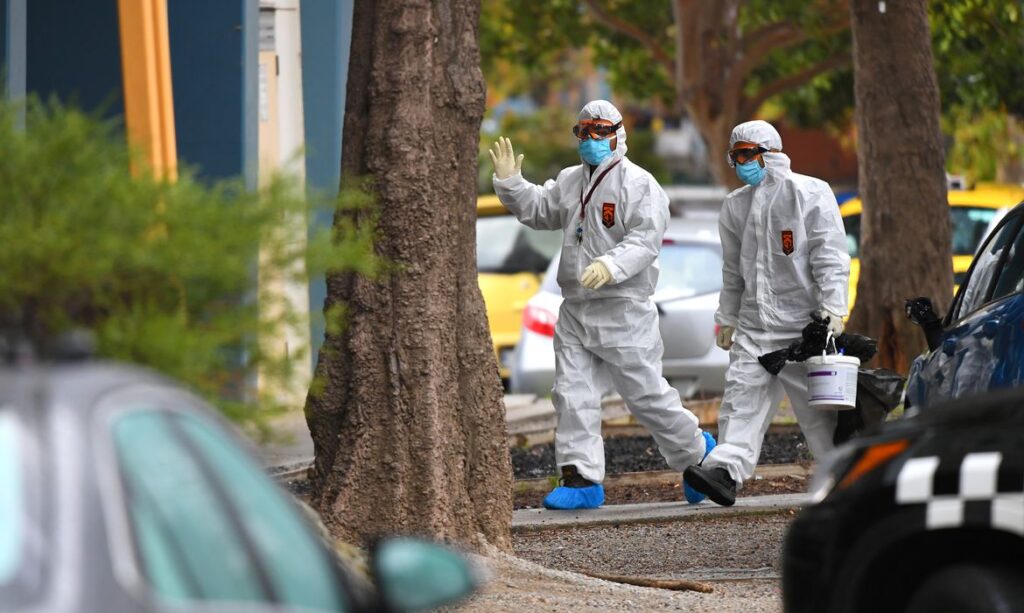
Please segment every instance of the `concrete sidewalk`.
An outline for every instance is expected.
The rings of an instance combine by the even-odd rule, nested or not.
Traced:
[[[513,512],[513,530],[518,531],[644,522],[670,521],[692,519],[710,516],[755,514],[776,512],[799,508],[810,503],[808,494],[782,494],[761,496],[739,497],[733,507],[722,507],[708,501],[693,506],[683,501],[677,502],[610,505],[591,510],[559,511],[544,509],[521,509]]]

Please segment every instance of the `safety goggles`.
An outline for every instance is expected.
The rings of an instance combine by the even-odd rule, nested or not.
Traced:
[[[612,125],[592,124],[578,124],[572,127],[572,131],[575,137],[580,140],[592,139],[597,140],[601,140],[609,137],[615,134],[617,130],[621,125],[621,122]]]
[[[769,151],[763,147],[758,146],[756,147],[749,147],[733,149],[728,153],[731,164],[743,164],[748,162],[753,159],[758,155]]]

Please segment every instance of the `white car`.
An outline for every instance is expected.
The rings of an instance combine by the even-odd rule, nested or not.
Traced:
[[[671,219],[664,238],[660,261],[659,281],[653,298],[659,310],[661,331],[664,344],[663,374],[685,399],[699,392],[714,395],[722,394],[729,355],[715,344],[717,329],[714,318],[722,282],[722,259],[716,212],[712,214]],[[556,256],[549,266],[539,292],[528,301],[523,316],[522,333],[513,358],[509,389],[514,393],[529,393],[545,396],[550,395],[555,371],[553,340],[559,309],[563,299],[555,278],[560,257]]]

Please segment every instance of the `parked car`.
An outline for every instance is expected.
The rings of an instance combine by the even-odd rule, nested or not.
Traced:
[[[1004,387],[1024,385],[1024,228],[1024,202],[1006,214],[982,244],[955,297],[929,352],[915,360],[911,367],[906,390],[905,406],[923,408],[945,401]]]
[[[540,285],[542,276],[552,257],[560,249],[562,233],[558,231],[538,231],[523,225],[503,207],[495,194],[479,197],[477,206],[476,243],[478,282],[485,302],[494,349],[502,379],[507,381],[513,352],[519,339],[522,314],[528,299],[536,293]]]
[[[436,606],[468,593],[473,585],[467,564],[453,551],[407,538],[385,539],[372,552],[377,587],[361,582],[327,547],[298,506],[266,476],[229,427],[200,400],[168,380],[141,369],[115,364],[81,362],[73,364],[0,368],[0,611],[97,612],[105,613],[175,611],[242,612],[412,610]]]
[[[1024,611],[1024,450],[1019,442],[1024,439],[1024,387],[955,401],[906,419],[885,423],[876,434],[851,440],[821,461],[809,488],[814,504],[803,509],[789,527],[783,544],[782,579],[784,610],[790,613],[837,612]]]
[[[1000,208],[1011,207],[1024,199],[1024,188],[1012,185],[980,183],[973,189],[957,189],[953,184],[948,191],[948,199],[952,233],[952,262],[955,288],[960,285],[978,247],[990,224],[1000,213]],[[851,264],[849,287],[849,306],[852,311],[856,298],[857,283],[859,278],[860,233],[862,202],[859,198],[852,198],[840,205],[840,213],[843,218]]]
[[[728,354],[715,345],[716,327],[714,317],[722,282],[722,259],[716,213],[706,216],[671,219],[661,251],[659,281],[653,298],[659,310],[661,331],[664,344],[663,374],[682,396],[689,397],[700,391],[719,395],[724,389],[724,377],[728,364]],[[556,279],[559,255],[549,265],[540,291],[527,302],[523,315],[521,337],[513,359],[510,388],[514,393],[550,394],[554,378],[554,360],[553,337],[562,298]]]

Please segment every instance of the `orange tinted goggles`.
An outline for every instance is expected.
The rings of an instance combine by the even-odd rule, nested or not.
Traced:
[[[621,122],[612,125],[594,124],[578,124],[572,127],[573,135],[580,140],[592,139],[599,140],[604,139],[615,134],[616,130],[621,126]]]
[[[729,157],[734,164],[738,163],[743,164],[753,159],[760,154],[768,151],[768,149],[761,147],[751,147],[747,148],[737,148],[729,152]]]

